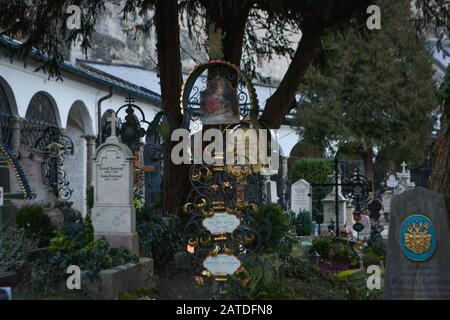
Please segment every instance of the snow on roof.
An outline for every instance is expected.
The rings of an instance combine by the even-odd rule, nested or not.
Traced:
[[[442,45],[442,49],[438,50],[437,45],[437,40],[434,38],[432,38],[427,41],[431,50],[433,57],[438,64],[440,64],[440,67],[444,69],[443,71],[445,71],[450,64],[450,40],[443,40]]]
[[[450,63],[450,56],[446,56],[443,51],[439,52],[438,53],[436,49],[433,53],[433,57],[445,68],[447,68]]]
[[[156,71],[148,70],[138,66],[130,65],[119,63],[101,62],[85,60],[77,60],[78,64],[82,65],[86,65],[90,67],[101,71],[105,73],[133,84],[138,87],[144,88],[157,94],[161,96],[160,81]]]
[[[134,96],[138,96],[151,102],[159,106],[161,102],[161,97],[150,90],[130,83],[119,78],[113,78],[105,74],[100,74],[94,70],[71,64],[71,63],[64,61],[59,66],[62,70],[101,84],[107,86],[111,86],[123,91]],[[24,44],[17,40],[9,38],[3,35],[0,35],[0,46],[9,49],[18,49]],[[48,61],[49,57],[47,54],[35,48],[32,48],[30,54],[39,61]]]
[[[78,60],[79,64],[88,66],[91,68],[99,70],[116,78],[122,79],[138,87],[144,88],[153,92],[161,96],[160,81],[157,72],[153,70],[149,70],[139,66],[125,64],[121,63],[98,61]],[[260,107],[260,110],[264,110],[266,102],[275,91],[277,87],[266,86],[254,84]],[[297,94],[296,98],[297,100],[301,97]],[[183,77],[186,78],[188,74],[184,74]]]

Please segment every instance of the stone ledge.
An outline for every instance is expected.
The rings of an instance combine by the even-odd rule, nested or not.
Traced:
[[[153,259],[149,258],[140,258],[138,263],[129,263],[108,269],[101,270],[99,274],[100,279],[91,280],[83,275],[82,278],[82,289],[86,290],[89,293],[99,295],[107,299],[114,299],[118,295],[132,290],[151,287],[153,284],[152,278],[154,269]]]

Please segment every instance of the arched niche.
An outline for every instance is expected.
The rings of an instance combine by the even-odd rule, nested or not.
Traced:
[[[112,109],[107,109],[103,114],[101,118],[101,127],[99,131],[102,136],[102,142],[105,142],[107,138],[111,135],[111,124],[110,120],[112,116],[115,111]],[[116,135],[119,131],[119,127],[120,119],[117,115],[116,130]]]
[[[0,112],[2,113],[6,113],[12,115],[18,115],[18,113],[16,101],[14,94],[11,88],[5,79],[0,76]]]
[[[83,134],[88,135],[94,135],[93,125],[91,117],[87,108],[83,101],[77,100],[72,105],[69,112],[66,124],[66,128],[72,127],[80,130]]]
[[[29,103],[25,117],[28,120],[33,120],[48,124],[56,126],[61,127],[61,121],[58,107],[53,97],[49,93],[42,91],[38,91],[32,98]]]
[[[88,150],[86,137],[94,135],[92,120],[85,104],[81,100],[77,100],[72,105],[68,114],[66,125],[65,135],[69,137],[72,140],[74,148],[74,154],[65,159],[63,165],[63,169],[66,174],[66,179],[72,191],[71,197],[69,201],[73,202],[72,208],[79,211],[84,215],[87,213],[86,202],[87,177],[88,173]]]
[[[15,98],[13,92],[11,88],[4,78],[0,77],[0,139],[6,147],[12,148],[12,128],[11,121],[13,116],[17,115],[17,107]]]

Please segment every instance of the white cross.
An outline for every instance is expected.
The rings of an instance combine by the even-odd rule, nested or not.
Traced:
[[[407,164],[403,161],[402,165],[401,163],[402,169],[402,173],[406,173],[406,170]]]
[[[111,122],[111,136],[114,137],[116,136],[116,122],[117,120],[115,112],[112,112],[111,117],[108,117],[107,120],[109,122]]]

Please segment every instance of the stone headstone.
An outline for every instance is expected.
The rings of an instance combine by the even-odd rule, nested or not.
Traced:
[[[334,190],[330,193],[322,200],[323,204],[323,226],[327,227],[330,223],[336,221],[335,198],[335,194]],[[342,226],[346,224],[347,220],[347,211],[346,213],[347,206],[347,202],[345,198],[339,190],[338,193],[338,198],[339,220],[339,225]]]
[[[92,209],[92,219],[95,232],[95,238],[105,236],[112,247],[124,247],[138,254],[138,236],[136,232],[136,219],[135,208],[133,205],[133,178],[134,166],[133,162],[134,158],[132,151],[125,145],[120,142],[119,138],[112,136],[96,149],[93,165],[94,205]]]
[[[387,253],[387,265],[385,279],[384,295],[385,299],[450,299],[450,241],[446,203],[443,195],[423,188],[419,187],[394,197],[392,204]]]
[[[291,185],[291,211],[297,214],[305,210],[312,214],[312,206],[311,187],[309,183],[305,180],[301,179]]]

